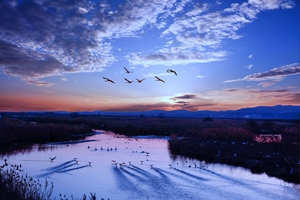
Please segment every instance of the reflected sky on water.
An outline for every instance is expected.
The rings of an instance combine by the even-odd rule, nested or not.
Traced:
[[[217,164],[209,164],[195,160],[169,154],[167,138],[143,137],[128,138],[124,137],[117,137],[113,134],[96,134],[79,142],[59,143],[52,143],[44,145],[34,145],[18,151],[14,151],[10,154],[0,155],[1,163],[5,157],[10,164],[21,164],[27,174],[37,179],[48,179],[54,183],[53,196],[58,197],[60,193],[69,197],[80,197],[84,194],[96,193],[97,198],[124,199],[177,199],[181,198],[198,199],[300,199],[299,185],[290,184],[275,178],[271,178],[264,174],[256,175],[243,168]],[[49,158],[57,157],[53,161]]]

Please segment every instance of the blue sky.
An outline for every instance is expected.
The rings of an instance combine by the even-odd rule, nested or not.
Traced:
[[[288,0],[211,1],[172,0],[126,1],[89,1],[81,0],[72,2],[59,0],[25,1],[0,1],[0,111],[11,111],[58,110],[76,111],[93,110],[130,111],[160,109],[167,110],[183,109],[190,110],[225,110],[264,105],[269,106],[280,104],[287,105],[299,105],[300,100],[299,31],[299,2]],[[106,82],[102,77],[112,79],[116,83]],[[178,75],[167,72],[168,68],[176,71]],[[155,75],[165,81],[165,82],[156,81]],[[136,82],[136,78],[145,80],[141,83]],[[134,73],[125,73],[125,67]],[[129,84],[123,78],[135,81]]]

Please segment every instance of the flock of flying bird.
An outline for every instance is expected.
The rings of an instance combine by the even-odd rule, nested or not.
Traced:
[[[114,81],[108,78],[104,77],[102,78],[106,80],[104,81],[107,82],[115,83]],[[165,72],[172,73],[174,73],[177,77],[177,75],[176,71],[169,69]],[[156,76],[155,75],[156,81],[157,81],[166,82],[160,78]],[[132,73],[134,72],[130,71],[125,67],[124,68],[127,74],[128,73]],[[126,83],[131,83],[135,81],[131,81],[126,78],[124,78],[126,81]],[[137,82],[140,83],[144,80],[146,79],[137,79],[136,77]]]

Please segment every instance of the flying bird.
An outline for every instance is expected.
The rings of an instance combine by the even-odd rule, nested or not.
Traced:
[[[105,79],[106,82],[116,83],[110,79],[109,79],[105,77],[102,78]]]
[[[172,73],[174,73],[177,77],[177,75],[176,71],[169,69],[165,72]]]
[[[158,81],[165,82],[165,81],[156,76],[154,77],[158,80],[155,81]]]
[[[128,73],[132,73],[134,72],[130,71],[125,67],[124,68],[127,74]]]
[[[137,79],[136,77],[137,82],[140,83],[144,80],[146,79]]]
[[[125,83],[131,83],[135,81],[131,81],[125,78],[124,78],[127,82]]]

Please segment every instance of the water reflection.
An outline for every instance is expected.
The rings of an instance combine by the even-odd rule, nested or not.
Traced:
[[[260,134],[256,136],[255,135],[254,140],[257,142],[269,143],[273,143],[273,142],[277,143],[281,142],[282,138],[282,135],[280,134]]]
[[[44,171],[48,171],[46,172],[35,176],[38,178],[48,178],[52,175],[58,173],[66,173],[72,171],[77,170],[88,167],[90,167],[92,166],[88,164],[83,166],[78,166],[78,162],[77,164],[76,160],[72,160],[63,163],[56,166],[44,169],[41,170]],[[75,166],[77,167],[74,167]]]
[[[37,145],[27,146],[15,144],[16,145],[4,145],[0,146],[0,156],[5,157],[5,156],[9,156],[17,154],[28,154],[32,152],[43,152],[51,150],[55,148],[59,148],[57,146],[41,145]]]
[[[199,194],[205,199],[248,199],[252,197],[263,199],[296,199],[300,196],[296,191],[298,187],[284,182],[278,179],[270,178],[265,175],[254,175],[248,170],[241,168],[217,164],[210,164],[186,157],[171,155],[169,152],[167,138],[141,137],[130,138],[110,133],[108,134],[101,134],[88,137],[80,143],[54,143],[43,145],[35,145],[21,149],[14,150],[9,153],[2,153],[0,158],[7,157],[10,163],[21,164],[26,172],[33,177],[50,179],[54,184],[54,197],[57,197],[61,193],[72,195],[75,197],[80,197],[85,193],[95,192],[99,198],[122,199],[178,199],[179,197],[193,199],[199,199]],[[49,158],[54,156],[58,157],[52,163]],[[92,168],[89,163],[92,162]]]

